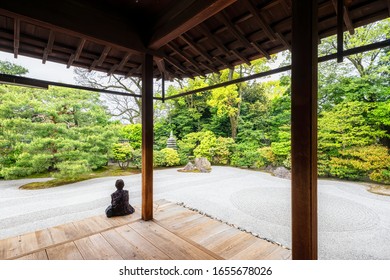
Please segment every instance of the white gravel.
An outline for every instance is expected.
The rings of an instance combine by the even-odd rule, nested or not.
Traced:
[[[274,177],[266,173],[227,167],[215,166],[210,174],[192,173],[181,173],[173,169],[159,170],[154,172],[154,200],[165,199],[176,202],[183,202],[186,206],[197,209],[219,219],[239,226],[260,236],[287,246],[291,247],[291,222],[290,181]],[[366,187],[360,184],[330,180],[319,180],[319,259],[390,259],[390,197],[376,195],[366,191]],[[117,178],[106,177],[44,190],[21,190],[17,188],[27,182],[47,179],[0,181],[0,239],[25,233],[101,214],[110,202],[110,194],[115,190],[114,183]],[[125,188],[130,191],[130,202],[134,205],[141,205],[141,175],[124,176]]]

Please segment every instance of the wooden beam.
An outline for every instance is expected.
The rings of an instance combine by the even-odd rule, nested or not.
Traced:
[[[204,74],[200,68],[198,66],[197,62],[196,62],[191,58],[186,56],[183,51],[181,51],[177,45],[172,41],[166,45],[170,48],[179,56],[193,66],[196,73],[201,76],[204,76]]]
[[[251,62],[246,57],[241,54],[236,50],[231,50],[232,53],[241,61],[245,63],[250,66],[251,64]]]
[[[132,68],[125,76],[125,77],[129,77],[135,73],[139,72],[141,71],[143,66],[141,65],[143,64],[140,65],[137,67]]]
[[[318,1],[307,0],[293,1],[292,26],[292,79],[291,86],[292,90],[291,121],[291,133],[292,183],[292,259],[303,259],[310,260],[317,259],[317,242],[318,238],[317,223],[317,83],[317,66],[318,62],[317,55],[318,30],[317,26],[318,16]]]
[[[81,39],[77,49],[75,53],[70,55],[70,57],[67,64],[67,68],[70,68],[68,67],[72,66],[73,62],[79,60],[79,58],[81,54],[83,48],[86,41],[85,39]]]
[[[156,29],[150,41],[149,48],[156,50],[160,48],[177,37],[191,29],[235,2],[237,0],[203,0],[201,1],[192,1],[190,5],[183,9],[183,3],[180,3],[185,1],[178,1],[170,8],[171,12],[174,11],[176,15],[174,18],[167,19],[163,22],[159,22],[160,27]]]
[[[145,53],[142,68],[142,213],[141,215],[143,220],[147,221],[153,219],[153,56]]]
[[[55,1],[39,0],[30,1],[26,0],[14,0],[10,1],[0,1],[0,13],[14,18],[16,17],[22,20],[60,33],[64,33],[81,38],[87,39],[103,45],[110,45],[125,50],[139,53],[145,51],[145,47],[139,36],[128,22],[128,18],[117,14],[113,14],[106,10],[96,8],[93,1],[80,1],[76,3],[72,0]]]
[[[46,63],[48,56],[48,55],[52,53],[52,50],[55,38],[55,34],[53,30],[50,30],[49,38],[48,41],[47,46],[44,50],[44,52],[42,62],[44,64]]]
[[[207,39],[211,41],[213,45],[217,47],[224,55],[229,56],[229,51],[224,44],[215,38],[215,37],[207,27],[203,24],[202,24],[198,26],[198,27],[203,34]]]
[[[20,20],[18,19],[14,19],[14,58],[17,58],[18,56],[18,52],[20,41]]]
[[[205,67],[208,67],[210,70],[210,66],[213,70],[213,72],[217,72],[220,71],[216,68],[212,66],[213,62],[214,59],[221,63],[222,64],[229,68],[233,67],[226,61],[220,58],[213,57],[204,49],[201,46],[191,39],[191,37],[186,34],[183,34],[183,35],[179,37],[185,42],[193,49],[197,52],[206,60],[211,64]],[[204,38],[208,39],[205,37],[204,37]],[[205,64],[206,63],[202,64],[205,65]]]
[[[122,70],[123,68],[126,64],[132,55],[133,54],[127,53],[122,59],[118,66],[118,70]]]
[[[207,51],[206,51],[195,42],[193,41],[191,37],[186,34],[184,34],[179,38],[181,39],[186,43],[194,50],[198,53],[206,60],[210,63],[213,63],[212,58],[208,53]]]
[[[353,24],[349,14],[349,12],[346,6],[342,2],[343,12],[343,19],[346,27],[350,34],[353,35],[355,32]],[[337,15],[338,13],[338,8],[337,4],[338,0],[332,0],[332,2],[336,12]],[[388,0],[389,2],[390,4],[390,0]]]
[[[255,18],[258,23],[261,27],[262,29],[265,33],[268,38],[272,41],[273,41],[276,39],[275,34],[271,27],[269,26],[258,12],[258,10],[256,6],[250,1],[252,0],[245,0],[241,2],[245,5],[245,6]]]
[[[81,39],[75,54],[75,59],[76,61],[79,60],[81,54],[83,49],[86,42],[86,39]]]
[[[390,0],[387,0],[388,8],[389,18],[390,16]]]
[[[291,45],[281,33],[276,33],[277,38],[279,39],[286,48],[287,49],[291,51],[292,48]]]
[[[119,65],[118,64],[114,64],[107,73],[107,76],[111,76],[119,67]]]
[[[230,20],[227,15],[226,12],[222,11],[218,16],[220,17],[218,17],[233,35],[236,39],[242,43],[245,47],[249,48],[253,47],[252,46],[248,40],[245,37],[239,30]]]
[[[343,35],[343,9],[344,3],[343,5],[343,0],[336,0],[337,2],[337,62],[339,63],[343,62],[343,42],[344,44]]]
[[[251,43],[256,50],[269,60],[270,58],[271,60],[271,56],[262,48],[261,47],[258,43],[254,41],[254,42]]]
[[[101,66],[109,53],[111,49],[111,47],[110,46],[106,46],[103,51],[97,62],[97,66]]]

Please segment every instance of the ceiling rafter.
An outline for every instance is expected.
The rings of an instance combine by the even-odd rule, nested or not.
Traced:
[[[244,56],[240,54],[237,50],[233,49],[231,51],[241,62],[245,62],[246,64],[250,66],[251,64],[250,60]]]
[[[102,52],[99,58],[94,60],[90,67],[89,68],[89,72],[90,72],[95,69],[96,66],[101,66],[106,58],[108,54],[111,49],[111,47],[110,46],[106,46]]]
[[[261,17],[256,6],[250,1],[252,0],[244,0],[242,1],[246,7],[255,18],[258,23],[259,24],[266,35],[271,41],[274,41],[276,39],[275,32],[271,29],[270,25],[266,23],[264,19]]]
[[[212,33],[204,24],[200,24],[198,27],[206,38],[212,42],[223,54],[229,56],[229,51],[225,45],[215,38],[215,37]]]
[[[204,0],[200,1],[192,1],[186,8],[182,8],[184,1],[177,1],[170,9],[170,13],[174,13],[176,15],[173,19],[165,20],[158,25],[162,26],[156,30],[150,41],[151,42],[148,47],[155,50],[160,48],[166,44],[204,21],[237,1],[238,0]],[[181,12],[175,12],[175,10],[179,10]]]
[[[135,67],[130,70],[125,76],[126,78],[129,77],[135,73],[140,72],[141,72],[142,68],[142,64],[141,64],[137,67]]]
[[[179,62],[175,59],[174,58],[167,55],[163,56],[164,60],[168,62],[173,66],[183,73],[186,73],[186,68],[179,63],[181,62]]]
[[[131,53],[127,53],[122,59],[118,66],[118,70],[122,70],[123,68],[126,64],[132,55]]]
[[[240,31],[239,31],[237,26],[236,26],[230,21],[226,12],[222,11],[222,12],[218,14],[219,18],[228,29],[234,36],[238,40],[245,46],[249,48],[251,48],[252,47],[250,43]]]
[[[343,4],[343,19],[346,27],[350,34],[353,35],[355,32],[353,24],[347,7],[346,7],[344,3]],[[337,16],[337,0],[332,0],[332,2]],[[390,0],[388,0],[388,3],[390,3]]]
[[[176,44],[172,41],[166,45],[170,48],[179,56],[193,66],[198,75],[204,76],[204,74],[200,68],[198,67],[197,62],[183,54],[183,53]]]
[[[284,0],[279,0],[280,5],[281,5],[287,14],[289,14],[289,13],[291,10],[291,6],[289,4],[291,3],[288,3]]]
[[[280,33],[276,33],[277,38],[278,38],[287,49],[291,51],[291,43],[287,41],[285,37]]]
[[[20,20],[17,18],[15,18],[14,21],[14,58],[17,58],[18,56],[18,52],[20,41]]]
[[[111,49],[111,47],[110,46],[106,46],[103,51],[101,55],[98,60],[97,65],[97,66],[101,66],[105,60],[109,53]]]
[[[237,24],[235,24],[228,19],[228,16],[224,10],[221,14],[220,12],[220,18],[228,29],[234,36],[238,40],[245,46],[248,48],[254,48],[261,53],[261,54],[269,59],[270,58],[269,54],[260,47],[260,45],[255,42],[251,43],[245,36],[242,31]],[[249,65],[248,60],[237,52],[234,52],[236,56],[237,56],[241,57],[243,61],[245,61]]]
[[[49,54],[50,55],[52,52],[53,46],[55,38],[55,34],[53,30],[50,30],[48,42],[46,48],[45,47],[43,56],[42,60],[42,63],[45,64],[47,60]]]
[[[80,41],[77,48],[76,52],[70,56],[70,57],[67,64],[67,68],[68,68],[72,65],[75,60],[78,61],[82,52],[84,45],[86,41],[85,39],[80,39]]]
[[[220,71],[216,68],[212,66],[213,62],[213,60],[216,60],[223,65],[227,67],[231,67],[230,63],[221,58],[213,56],[210,55],[208,51],[207,51],[203,48],[189,36],[187,34],[183,34],[180,38],[185,42],[192,48],[197,52],[206,60],[211,64],[206,67],[209,69],[211,68],[214,69],[214,73]],[[204,37],[202,37],[206,39],[208,38]]]
[[[190,36],[186,35],[187,34],[182,34],[180,37],[185,43],[199,54],[206,60],[210,63],[212,63],[212,58],[208,53],[208,52],[204,50],[193,41]]]
[[[388,8],[389,18],[390,16],[390,0],[387,0]]]
[[[260,44],[254,41],[254,42],[251,43],[256,50],[269,60],[270,58],[271,60],[271,58],[270,54],[263,49],[260,45]]]
[[[119,65],[118,64],[114,64],[107,73],[107,76],[111,76],[119,67]]]

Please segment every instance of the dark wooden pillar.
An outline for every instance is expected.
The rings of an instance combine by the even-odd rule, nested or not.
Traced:
[[[317,44],[318,40],[317,29],[317,1],[309,0],[293,0],[292,53],[292,110],[291,114],[292,130],[292,259],[317,259],[317,51]]]
[[[153,136],[153,65],[153,55],[145,54],[143,63],[142,82],[142,219],[146,221],[153,219]]]

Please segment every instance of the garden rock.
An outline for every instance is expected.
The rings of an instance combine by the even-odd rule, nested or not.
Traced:
[[[203,173],[207,173],[211,171],[211,164],[206,158],[202,157],[200,158],[196,158],[195,161],[195,165],[198,170]]]
[[[183,172],[196,172],[196,166],[190,162],[188,162],[184,168],[178,170],[178,171]]]
[[[272,172],[274,176],[281,178],[287,179],[291,179],[291,171],[284,167],[278,167]]]

